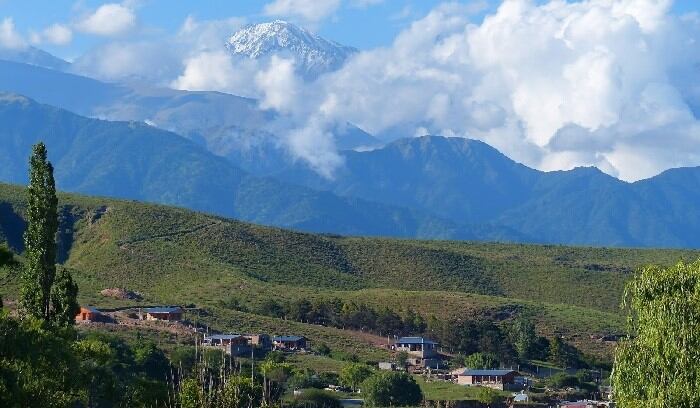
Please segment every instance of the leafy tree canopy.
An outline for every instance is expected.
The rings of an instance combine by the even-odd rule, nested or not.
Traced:
[[[404,372],[379,372],[368,378],[362,385],[362,392],[366,405],[372,407],[401,406],[416,406],[422,401],[423,397],[421,389],[412,376]]]
[[[681,262],[670,268],[650,266],[641,269],[627,285],[623,303],[628,308],[630,337],[617,346],[612,378],[619,408],[645,407],[678,408],[700,407],[700,319],[700,260],[691,263]]]

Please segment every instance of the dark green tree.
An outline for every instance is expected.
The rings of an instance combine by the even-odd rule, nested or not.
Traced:
[[[359,363],[352,363],[344,366],[340,373],[340,380],[341,384],[352,389],[355,393],[362,383],[362,382],[372,375],[372,369],[365,364]]]
[[[513,323],[511,330],[512,342],[518,357],[522,360],[530,358],[537,340],[534,324],[529,319],[522,317],[518,317]]]
[[[75,324],[75,317],[79,311],[79,306],[77,302],[78,287],[67,270],[61,269],[57,274],[51,290],[52,314],[53,321],[60,326],[68,326]]]
[[[56,236],[58,227],[57,200],[52,165],[47,159],[47,150],[42,142],[34,146],[30,160],[30,181],[28,189],[28,197],[26,213],[27,228],[24,235],[25,251],[25,269],[22,277],[21,296],[21,303],[24,313],[30,316],[47,321],[51,321],[51,288],[54,282],[56,271],[55,263],[56,257]]]
[[[417,406],[422,401],[423,397],[421,389],[412,376],[404,372],[380,372],[368,378],[362,385],[362,393],[366,405],[372,407],[405,406]]]
[[[549,360],[553,363],[564,368],[579,368],[586,365],[582,363],[580,353],[574,346],[566,342],[561,337],[555,336],[550,343],[549,356]]]

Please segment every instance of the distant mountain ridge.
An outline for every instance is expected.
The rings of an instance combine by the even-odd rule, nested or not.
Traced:
[[[175,205],[261,224],[292,228],[305,231],[356,235],[472,239],[498,239],[515,233],[504,228],[459,225],[419,211],[351,197],[341,197],[329,192],[321,192],[269,178],[251,175],[193,142],[178,135],[137,122],[113,122],[87,118],[13,94],[0,94],[0,181],[18,184],[27,184],[27,158],[33,144],[40,140],[46,143],[53,163],[58,187],[65,191]]]
[[[351,197],[363,198],[391,205],[400,205],[422,211],[459,224],[484,225],[505,227],[539,243],[647,247],[700,247],[700,167],[673,169],[652,178],[632,183],[623,182],[594,168],[578,168],[567,171],[544,172],[529,168],[510,159],[485,143],[471,139],[426,136],[398,140],[381,148],[366,152],[342,152],[345,163],[332,180],[321,177],[303,166],[296,166],[279,173],[275,176],[288,182]]]
[[[68,70],[72,64],[47,52],[32,46],[16,49],[0,48],[0,60],[4,60],[27,64],[55,70],[62,71]]]
[[[298,72],[307,79],[312,79],[324,73],[335,70],[341,67],[348,57],[356,53],[357,49],[328,40],[286,21],[278,20],[271,22],[247,25],[236,32],[228,39],[226,46],[233,55],[242,56],[253,59],[261,59],[276,55],[294,58]]]

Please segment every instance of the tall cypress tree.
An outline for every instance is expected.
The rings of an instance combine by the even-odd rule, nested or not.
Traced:
[[[25,253],[26,260],[21,289],[21,304],[24,311],[27,315],[47,321],[52,320],[51,289],[55,280],[56,270],[55,264],[56,256],[56,236],[58,227],[57,200],[52,165],[47,159],[47,149],[43,143],[39,143],[34,146],[30,160],[30,181],[28,189],[28,200],[26,212],[27,228],[24,235]]]

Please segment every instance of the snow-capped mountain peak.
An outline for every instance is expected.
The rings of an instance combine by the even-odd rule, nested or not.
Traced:
[[[358,50],[328,40],[286,21],[278,20],[276,21],[245,26],[230,37],[225,46],[235,55],[247,57],[253,59],[261,59],[276,55],[294,58],[298,72],[307,79],[314,78],[323,73],[335,70],[341,67],[347,58]]]

